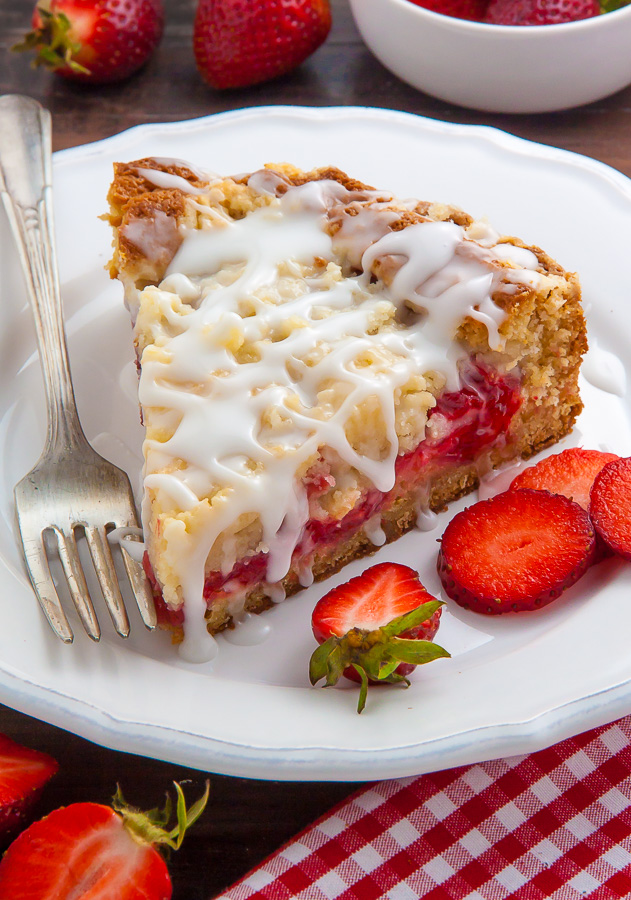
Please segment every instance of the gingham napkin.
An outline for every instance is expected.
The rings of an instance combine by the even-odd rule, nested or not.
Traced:
[[[364,787],[305,830],[220,896],[219,900],[246,900],[250,898],[316,900],[479,900],[544,900],[608,900],[631,897],[631,716],[534,753],[414,777],[383,782]]]

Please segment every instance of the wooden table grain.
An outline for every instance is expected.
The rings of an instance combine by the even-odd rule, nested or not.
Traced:
[[[346,0],[332,0],[334,26],[326,43],[301,68],[279,80],[248,89],[220,93],[205,85],[197,74],[192,53],[193,0],[167,0],[167,24],[162,44],[146,68],[124,84],[88,89],[31,69],[26,58],[7,52],[29,24],[30,2],[0,1],[0,93],[29,93],[53,112],[55,150],[104,138],[140,123],[182,120],[226,110],[259,105],[292,104],[319,106],[361,105],[398,109],[452,122],[492,125],[522,137],[584,154],[602,161],[631,176],[631,87],[605,100],[570,112],[526,116],[490,115],[453,106],[427,96],[403,84],[380,65],[360,41]],[[359,787],[352,783],[290,783],[258,781],[211,775],[211,796],[207,812],[171,863],[175,900],[209,900],[324,811]],[[22,743],[47,751],[58,759],[62,769],[39,802],[37,815],[78,800],[108,801],[118,782],[131,803],[156,806],[173,780],[183,781],[190,796],[201,792],[205,774],[185,768],[105,749],[5,707],[0,707],[0,730]]]

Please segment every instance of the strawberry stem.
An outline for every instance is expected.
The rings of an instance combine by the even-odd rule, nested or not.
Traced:
[[[119,785],[112,801],[113,809],[121,815],[125,826],[132,836],[140,842],[152,845],[163,845],[175,850],[179,850],[187,831],[199,818],[205,809],[209,797],[210,783],[207,779],[204,794],[187,810],[184,794],[179,783],[174,782],[176,793],[176,812],[177,824],[170,830],[166,829],[172,813],[172,801],[168,793],[165,805],[161,811],[158,807],[145,813],[128,805],[124,799]]]
[[[42,24],[28,33],[21,42],[11,47],[12,52],[26,52],[35,51],[36,54],[32,61],[33,69],[42,66],[52,71],[67,67],[77,74],[90,74],[90,70],[77,62],[74,58],[81,50],[81,44],[71,38],[72,24],[66,15],[62,12],[51,13],[49,0],[42,0],[37,7],[37,11]]]
[[[368,685],[368,678],[365,669],[361,666],[354,663],[352,665],[359,675],[361,679],[361,683],[360,692],[358,700],[357,711],[359,715],[364,709],[366,704]]]
[[[357,710],[360,714],[365,707],[368,686],[371,681],[410,685],[409,679],[396,671],[401,663],[415,666],[425,664],[439,658],[450,657],[448,651],[431,641],[398,637],[431,618],[438,609],[445,604],[440,601],[432,601],[423,604],[407,613],[394,619],[386,625],[371,631],[352,627],[343,637],[332,636],[316,648],[311,657],[309,665],[310,682],[313,686],[324,678],[326,688],[335,685],[347,669],[353,668],[362,679]]]
[[[428,620],[443,604],[441,601],[436,600],[425,603],[407,613],[392,620],[381,629],[386,636],[397,636],[419,625],[424,621]]]

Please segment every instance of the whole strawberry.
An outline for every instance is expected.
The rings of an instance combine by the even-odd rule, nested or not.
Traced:
[[[14,50],[35,52],[34,66],[42,65],[68,79],[94,83],[107,83],[125,79],[146,63],[162,37],[164,22],[163,0],[39,0],[32,16],[32,30]]]
[[[488,0],[411,0],[414,4],[444,15],[464,19],[479,21],[484,18],[488,4]]]
[[[15,900],[119,900],[171,900],[172,885],[165,861],[155,847],[160,846],[178,849],[186,831],[201,815],[208,797],[208,782],[204,796],[187,811],[181,788],[177,783],[177,825],[169,831],[166,827],[172,811],[169,799],[164,811],[153,810],[145,814],[126,805],[118,792],[112,808],[98,803],[76,803],[58,809],[29,827],[11,844],[0,863],[0,898]]]
[[[599,15],[601,11],[598,0],[491,0],[483,21],[492,24],[524,26],[560,24],[585,19]]]
[[[332,25],[329,0],[213,0],[200,0],[197,10],[194,29],[194,51],[199,70],[203,78],[216,88],[231,88],[247,86],[266,81],[286,73],[298,66],[324,42]]]

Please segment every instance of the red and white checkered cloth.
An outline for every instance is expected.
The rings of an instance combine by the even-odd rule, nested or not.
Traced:
[[[378,783],[362,788],[280,849],[222,895],[218,900],[290,900],[379,900],[503,900],[510,897],[519,900],[608,900],[631,897],[631,716],[532,754],[456,768],[432,774]]]

